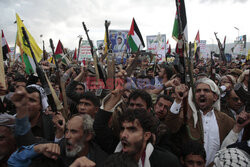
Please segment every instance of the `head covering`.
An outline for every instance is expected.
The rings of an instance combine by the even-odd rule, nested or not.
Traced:
[[[214,163],[214,167],[249,167],[250,165],[250,160],[249,162],[250,156],[250,155],[245,152],[242,150],[235,148],[226,148],[217,152],[215,156]]]
[[[211,79],[207,78],[202,78],[198,80],[197,80],[195,84],[196,85],[201,84],[199,83],[203,83],[209,85],[210,88],[212,92],[216,93],[218,95],[218,99],[217,100],[213,105],[213,106],[216,110],[220,111],[220,91],[218,87]],[[198,112],[194,102],[193,99],[193,93],[191,87],[188,94],[188,102],[193,112],[194,126],[196,129],[196,125],[198,120],[197,112]]]
[[[225,79],[228,79],[231,84],[234,85],[236,84],[236,80],[234,76],[230,75],[225,75],[221,77],[221,81]]]
[[[45,111],[48,107],[49,106],[48,101],[46,94],[44,90],[41,86],[34,84],[27,86],[27,89],[29,87],[33,87],[37,89],[38,90],[39,90],[42,101],[41,104],[42,102],[42,110]]]
[[[8,113],[3,113],[5,114],[0,114],[0,126],[4,126],[12,128],[16,127],[15,126],[15,116],[7,114]]]
[[[235,75],[240,76],[242,74],[242,70],[235,68],[231,70],[230,73],[231,75]]]
[[[242,83],[244,81],[245,75],[249,74],[250,72],[249,68],[248,70],[245,70],[239,77],[237,82],[240,83]]]

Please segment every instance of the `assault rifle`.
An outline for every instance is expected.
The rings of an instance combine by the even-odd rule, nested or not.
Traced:
[[[225,39],[224,41],[224,45],[223,47],[218,37],[217,36],[217,32],[214,32],[214,34],[216,38],[220,52],[220,60],[222,60],[225,64],[226,62],[226,60],[224,52],[225,50]]]
[[[80,49],[82,38],[82,36],[80,36],[78,48],[77,61],[79,60]]]
[[[210,68],[211,72],[210,70],[211,74],[210,72],[210,77],[214,82],[215,80],[215,72],[216,74],[215,67],[215,63],[213,59],[213,55],[214,53],[215,52],[211,51],[211,70]]]
[[[59,66],[54,52],[55,47],[54,46],[53,41],[54,40],[50,39],[50,44],[52,51],[52,55],[55,62],[56,68],[56,75],[57,81],[56,81],[59,86],[60,86],[60,90],[62,94],[64,107],[64,112],[62,112],[65,119],[67,120],[67,113],[66,115],[68,107],[67,102],[67,98],[65,88],[65,84],[61,79]],[[58,108],[57,106],[57,110],[59,110]]]
[[[96,74],[96,80],[98,84],[101,77],[101,80],[102,78],[104,83],[106,86],[106,78],[103,68],[100,66],[102,65],[97,62],[98,60],[96,52],[94,51],[94,47],[92,41],[91,41],[89,36],[88,33],[89,30],[87,28],[84,22],[82,22],[83,27],[85,31],[87,38],[88,41],[90,46],[92,57],[94,61],[95,72]],[[98,93],[97,96],[101,95],[102,91],[101,93],[101,89],[98,89]]]
[[[47,59],[47,54],[46,53],[44,39],[43,42],[43,58],[45,62]]]

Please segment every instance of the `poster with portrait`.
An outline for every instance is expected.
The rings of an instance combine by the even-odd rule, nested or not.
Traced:
[[[166,35],[164,34],[157,34],[159,35],[154,35],[148,36],[146,37],[147,41],[147,50],[152,53],[157,55],[157,59],[158,58],[160,62],[165,61],[166,49]]]
[[[124,59],[123,63],[124,62],[126,62],[126,56],[123,56],[127,53],[128,53],[129,48],[127,42],[127,37],[129,30],[109,30],[109,38],[111,43],[111,47],[114,54],[115,52],[117,64],[120,64],[122,56]]]
[[[104,44],[104,40],[97,40],[97,50],[100,56],[100,54],[103,54],[104,46],[105,48]]]
[[[104,47],[104,40],[97,40],[97,49],[100,50]]]

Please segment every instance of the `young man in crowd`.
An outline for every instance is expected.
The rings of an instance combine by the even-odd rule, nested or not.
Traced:
[[[136,109],[132,110],[130,109],[123,112],[119,118],[120,122],[120,141],[116,148],[115,152],[122,152],[131,156],[137,161],[139,166],[156,166],[160,167],[175,166],[175,167],[180,166],[179,162],[176,156],[169,152],[165,150],[161,150],[160,148],[153,146],[154,140],[154,134],[156,134],[158,123],[157,119],[153,115],[153,114],[143,109]]]

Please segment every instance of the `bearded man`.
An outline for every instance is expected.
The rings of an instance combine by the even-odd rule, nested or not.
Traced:
[[[74,116],[68,121],[65,132],[65,136],[58,144],[54,143],[36,144],[28,146],[23,146],[13,153],[8,161],[9,166],[15,165],[24,166],[45,166],[49,165],[56,166],[67,166],[85,163],[91,163],[97,166],[101,166],[105,160],[108,155],[97,146],[92,140],[94,134],[93,127],[93,120],[88,114],[80,115],[81,114]],[[43,154],[45,156],[40,156]]]
[[[193,95],[192,91],[187,92],[187,87],[182,84],[174,88],[176,95],[175,100],[170,110],[171,112],[167,115],[166,122],[168,128],[174,133],[181,133],[181,130],[185,129],[185,133],[182,130],[182,134],[186,134],[181,136],[181,141],[186,141],[191,139],[200,141],[204,146],[206,153],[207,157],[206,166],[213,162],[215,154],[219,150],[222,143],[224,139],[235,125],[235,121],[224,113],[220,112],[220,92],[218,87],[211,79],[207,78],[204,78],[197,80],[194,86],[195,90],[195,95]],[[181,110],[183,102],[183,98],[187,96],[188,93],[188,103],[189,107],[187,111],[187,115],[183,114],[183,110]],[[195,98],[192,97],[195,96]]]
[[[174,166],[176,167],[180,166],[179,161],[175,155],[157,146],[153,146],[154,138],[154,134],[156,133],[157,125],[157,119],[151,114],[153,113],[148,112],[144,109],[129,109],[122,113],[119,119],[121,129],[120,132],[120,141],[116,148],[115,152],[121,152],[129,155],[137,162],[139,167],[148,167],[152,166],[163,167],[170,167]]]
[[[22,139],[26,139],[30,141],[34,145],[22,146],[15,152],[11,155],[8,161],[9,166],[62,166],[70,166],[72,163],[78,165],[76,164],[89,163],[94,164],[97,166],[102,166],[102,162],[104,162],[107,156],[107,155],[104,151],[100,149],[98,145],[93,142],[94,133],[93,126],[94,121],[89,114],[80,114],[72,116],[70,120],[66,123],[66,130],[62,126],[64,132],[64,136],[58,143],[49,143],[43,139],[39,138],[35,138],[31,131],[31,124],[28,120],[29,109],[27,106],[30,96],[24,88],[20,88],[19,90],[15,92],[12,99],[18,111],[17,118],[18,129],[18,133],[23,135]],[[63,125],[65,124],[65,120],[63,120]]]

